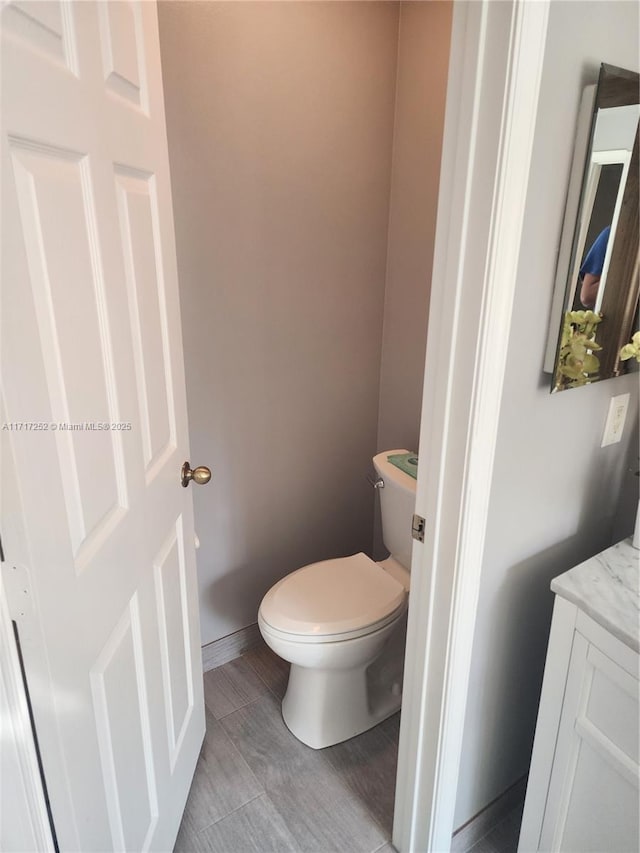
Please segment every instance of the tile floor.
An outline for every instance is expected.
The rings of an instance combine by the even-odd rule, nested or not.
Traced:
[[[280,702],[286,687],[289,666],[262,644],[235,660],[205,674],[206,735],[175,847],[175,853],[335,853],[393,853],[391,838],[399,724],[399,714],[354,739],[317,752],[305,746],[292,736],[281,719]],[[517,848],[506,826],[494,840],[490,835],[473,848],[473,853],[509,853]]]
[[[485,836],[469,849],[466,853],[516,853],[522,817],[522,805],[512,811]]]

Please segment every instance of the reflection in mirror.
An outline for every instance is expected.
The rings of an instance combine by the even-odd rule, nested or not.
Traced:
[[[556,290],[545,369],[553,374],[552,391],[564,390],[619,375],[626,370],[618,352],[631,338],[638,301],[638,130],[640,118],[639,75],[603,64],[597,87],[589,87],[583,99],[582,131],[588,143],[581,152],[578,138],[556,275]]]

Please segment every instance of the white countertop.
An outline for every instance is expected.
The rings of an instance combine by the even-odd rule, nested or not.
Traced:
[[[640,652],[640,551],[632,547],[630,538],[613,546],[557,577],[551,583],[551,588],[554,593],[570,601],[632,649]]]

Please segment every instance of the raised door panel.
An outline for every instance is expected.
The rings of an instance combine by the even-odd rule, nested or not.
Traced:
[[[144,49],[141,23],[137,7],[126,0],[120,2],[100,3],[99,9],[100,21],[100,36],[105,84],[108,92],[121,98],[131,105],[148,111],[144,69]]]
[[[187,582],[184,546],[184,525],[181,517],[154,561],[154,580],[162,664],[163,692],[167,726],[167,736],[171,769],[173,770],[194,706],[194,698],[188,614]]]
[[[58,65],[77,73],[77,64],[71,12],[69,5],[55,0],[12,0],[3,11],[3,30],[6,35],[18,41],[26,47]]]
[[[126,513],[127,489],[123,458],[122,433],[110,427],[119,418],[103,278],[96,234],[94,208],[88,156],[13,139],[12,160],[22,235],[29,260],[29,272],[48,383],[51,419],[48,431],[55,431],[61,477],[65,496],[70,541],[77,572],[82,570]]]
[[[125,264],[141,428],[147,482],[151,481],[175,448],[176,431],[169,351],[168,328],[164,295],[162,257],[159,242],[159,227],[154,177],[126,167],[117,167],[115,177],[122,245]]]
[[[141,628],[137,597],[134,596],[90,673],[98,739],[112,840],[114,850],[147,850],[158,820],[158,805],[152,747]],[[136,791],[136,797],[124,796],[126,791]]]

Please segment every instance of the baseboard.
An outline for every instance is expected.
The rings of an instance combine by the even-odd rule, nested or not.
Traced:
[[[464,853],[485,836],[496,826],[515,808],[524,801],[527,777],[525,775],[454,833],[451,846],[451,853]]]
[[[203,673],[213,669],[241,656],[245,651],[256,646],[260,641],[260,633],[257,623],[255,623],[210,643],[202,647],[202,659]]]

